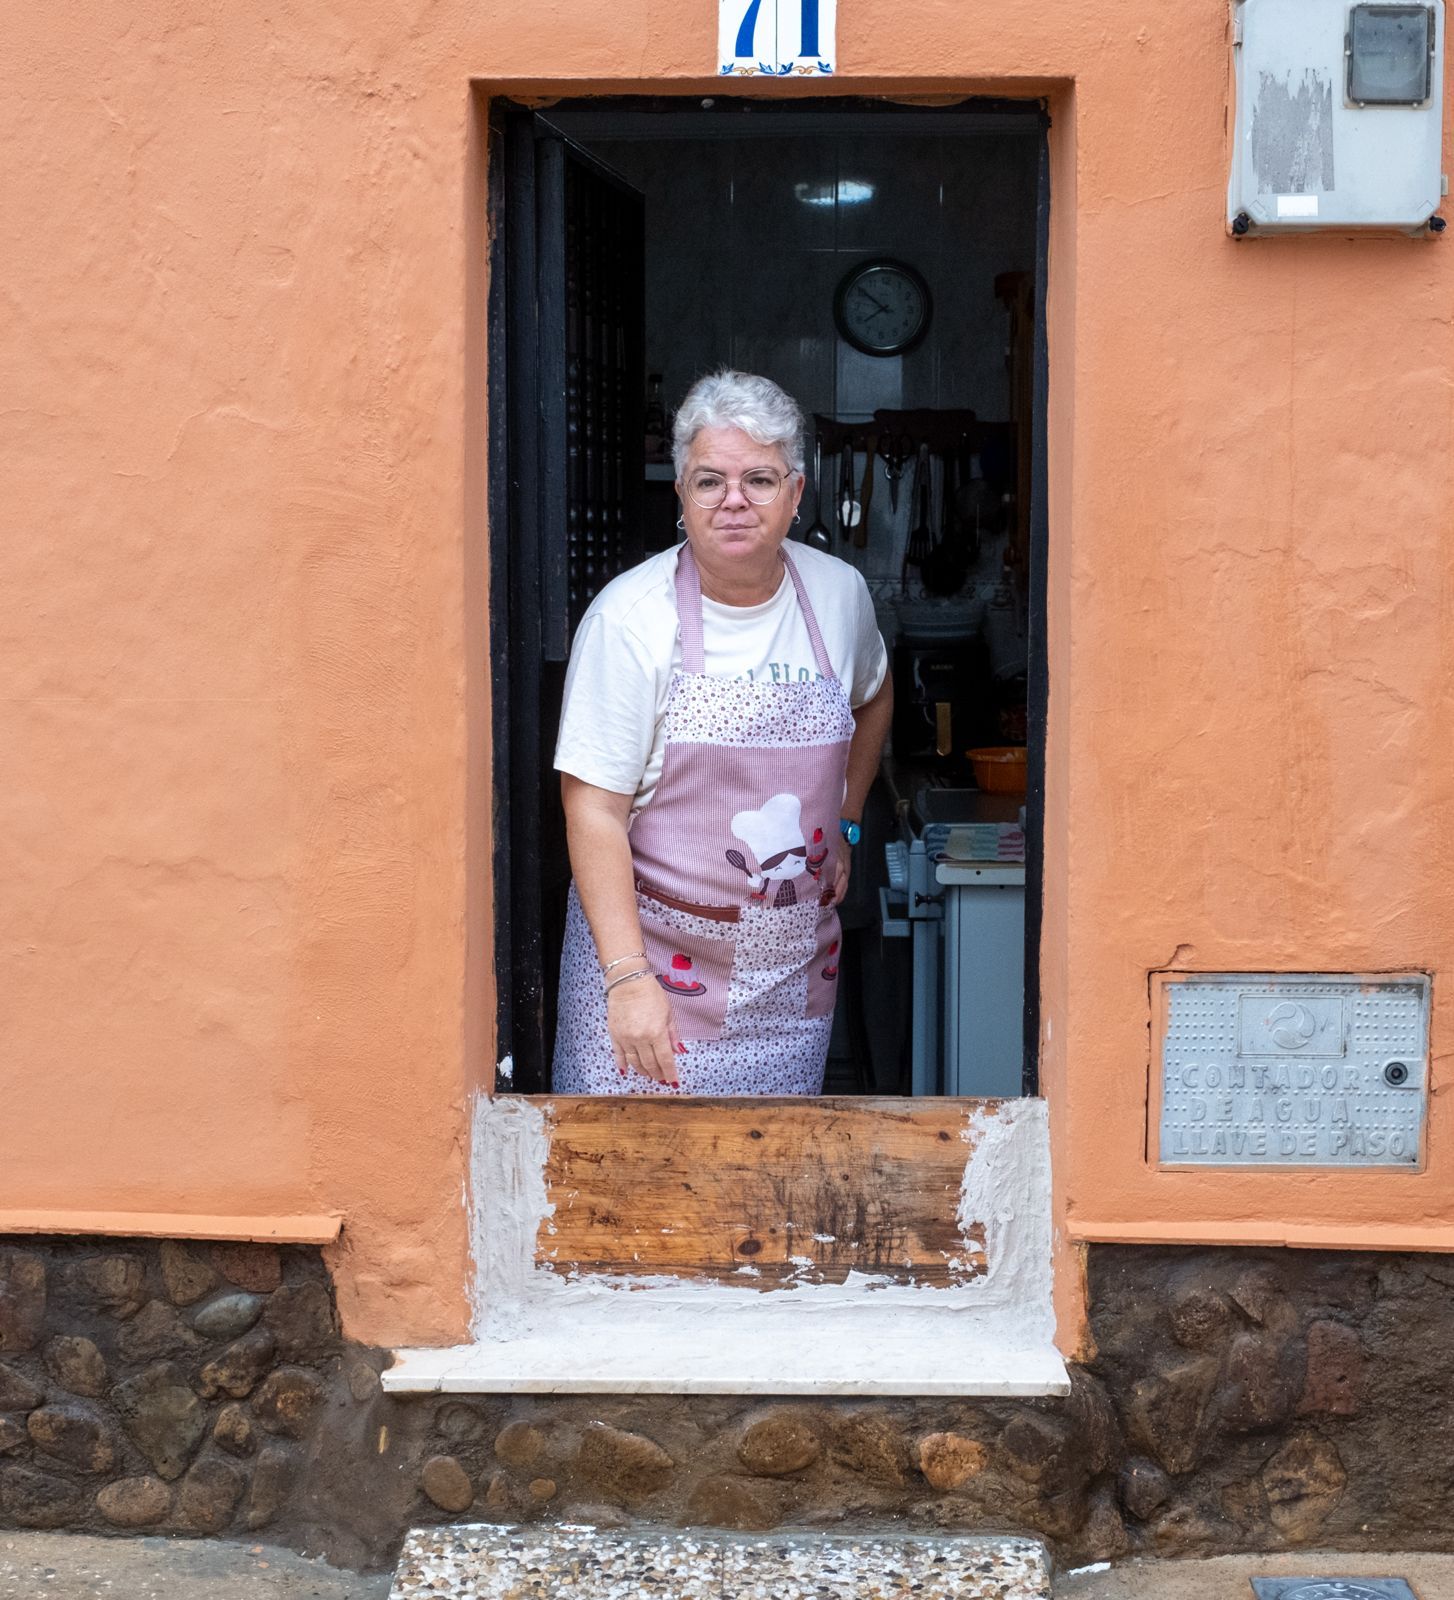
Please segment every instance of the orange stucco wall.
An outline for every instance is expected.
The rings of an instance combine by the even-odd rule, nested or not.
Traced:
[[[0,1212],[342,1218],[335,1259],[348,1332],[377,1342],[455,1339],[465,1328],[467,1104],[491,1060],[484,526],[483,188],[478,84],[508,92],[725,91],[714,77],[715,3],[447,0],[414,11],[375,3],[210,9],[140,0],[64,12],[23,0],[7,12],[0,122],[8,181],[1,267],[10,337],[3,419],[8,522],[0,547],[4,863]],[[1454,1223],[1447,1103],[1435,1092],[1428,1172],[1418,1177],[1156,1175],[1144,1165],[1148,968],[1448,969],[1453,934],[1447,645],[1454,244],[1333,238],[1233,243],[1222,234],[1228,48],[1223,4],[840,0],[838,91],[1047,93],[1053,109],[1051,722],[1044,1020],[1061,1235],[1233,1237],[1251,1220],[1323,1230]],[[1449,1035],[1448,989],[1436,977],[1436,1050]]]

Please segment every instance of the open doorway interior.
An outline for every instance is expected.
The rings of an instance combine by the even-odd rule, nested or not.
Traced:
[[[646,106],[591,101],[515,116],[504,158],[506,279],[534,282],[533,324],[515,335],[539,340],[537,405],[530,409],[517,356],[510,371],[512,501],[508,509],[508,584],[507,653],[495,652],[514,709],[496,728],[509,739],[503,841],[501,1022],[517,1092],[546,1092],[568,866],[551,753],[570,628],[598,589],[628,565],[679,540],[669,437],[673,408],[696,378],[723,365],[767,375],[793,394],[809,417],[807,487],[796,532],[859,569],[872,595],[895,686],[892,739],[869,801],[843,921],[842,975],[825,1094],[1013,1095],[1033,1086],[1043,679],[1039,361],[1043,349],[1044,119],[1035,107],[971,102],[947,109],[676,102]],[[522,407],[538,419],[531,440],[520,441]]]

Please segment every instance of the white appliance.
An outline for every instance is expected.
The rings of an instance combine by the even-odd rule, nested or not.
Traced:
[[[1024,864],[1004,862],[964,863],[934,859],[937,853],[921,836],[886,847],[890,883],[880,894],[884,935],[913,938],[912,1053],[912,1094],[962,1097],[1019,1096],[1022,1091],[1024,974]]]

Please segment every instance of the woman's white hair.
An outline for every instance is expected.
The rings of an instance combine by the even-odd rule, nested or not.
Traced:
[[[771,379],[725,368],[699,380],[689,390],[677,412],[673,427],[673,461],[678,478],[683,474],[694,438],[704,428],[738,428],[758,444],[779,448],[792,471],[804,470],[804,414],[796,401]]]

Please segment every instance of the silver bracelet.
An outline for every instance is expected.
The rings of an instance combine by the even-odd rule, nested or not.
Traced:
[[[603,978],[607,975],[616,967],[627,961],[634,959],[646,959],[645,951],[641,951],[622,956],[601,967]]]
[[[612,980],[604,986],[604,994],[609,995],[612,989],[626,983],[639,979],[648,978],[655,975],[648,969],[638,971],[626,974]]]

